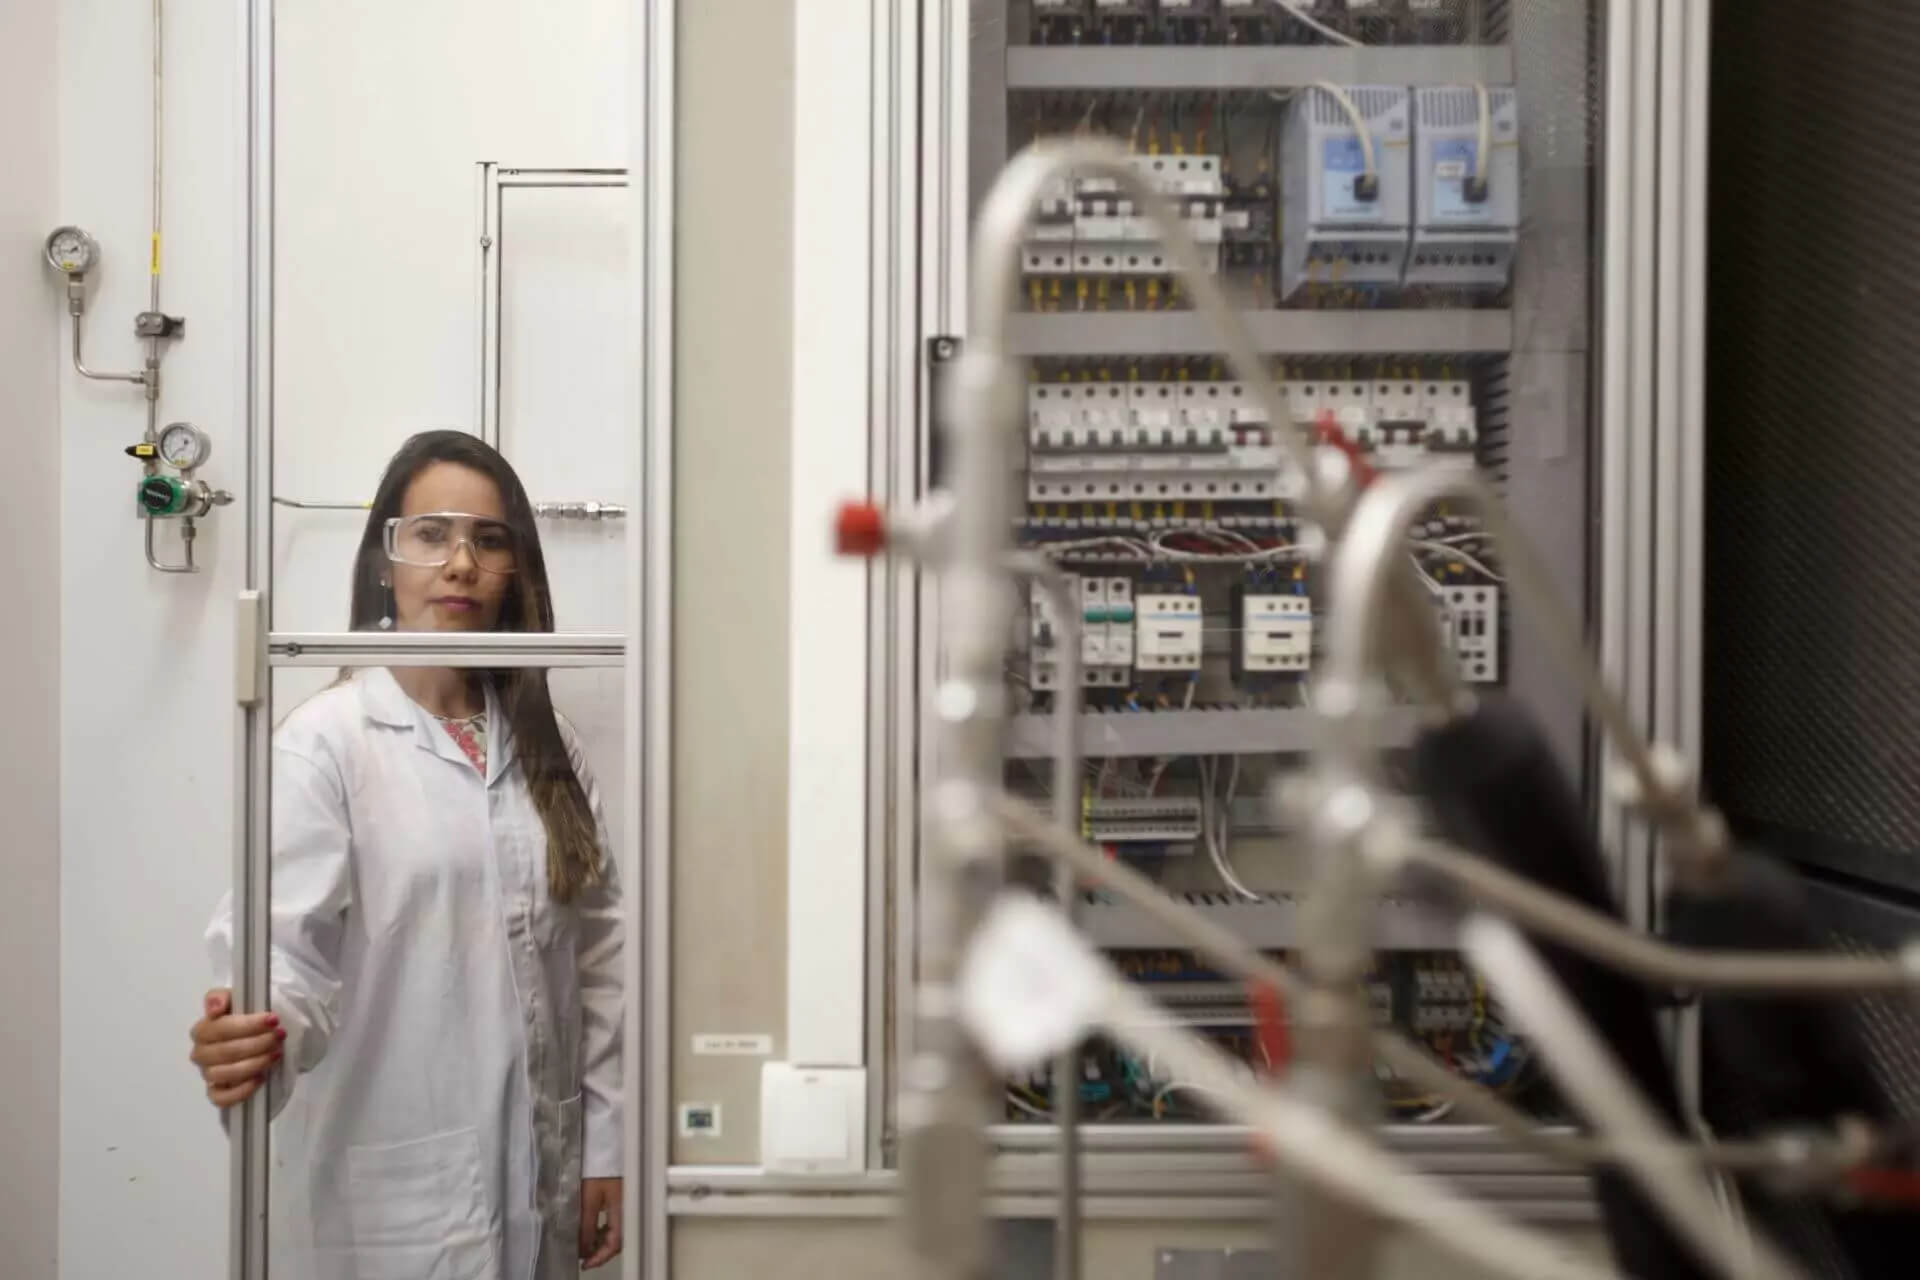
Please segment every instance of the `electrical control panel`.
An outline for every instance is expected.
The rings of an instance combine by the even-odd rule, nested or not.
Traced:
[[[1411,213],[1409,166],[1411,117],[1409,89],[1399,86],[1332,86],[1304,88],[1296,95],[1286,118],[1282,163],[1283,225],[1280,295],[1291,299],[1311,286],[1374,288],[1399,286],[1404,273]]]
[[[1502,291],[1510,280],[1520,215],[1517,96],[1511,88],[1448,86],[1416,89],[1413,94],[1415,195],[1412,243],[1405,274],[1405,284],[1471,290]]]
[[[1301,763],[1315,736],[1307,701],[1327,634],[1314,610],[1328,608],[1322,548],[1303,512],[1294,444],[1355,456],[1374,472],[1479,466],[1513,449],[1513,377],[1505,348],[1520,319],[1509,285],[1519,229],[1520,156],[1510,6],[1438,0],[1029,0],[1008,8],[988,56],[1005,69],[1004,138],[972,139],[1005,157],[1037,140],[1094,135],[1113,140],[1179,216],[1215,282],[1241,308],[1285,419],[1273,422],[1246,369],[1228,363],[1138,204],[1105,174],[1074,173],[1041,192],[1020,257],[1020,315],[1008,343],[1029,359],[1022,474],[1013,474],[1016,542],[1069,574],[1081,637],[1083,777],[1056,780],[1046,763],[1047,717],[1060,703],[1059,622],[1035,593],[1009,667],[1015,709],[1007,784],[1040,803],[1064,785],[1079,799],[1084,837],[1270,954],[1296,943],[1300,900],[1275,846],[1289,835],[1261,798]],[[1375,1021],[1421,1039],[1463,1073],[1505,1088],[1525,1058],[1456,954],[1454,931],[1406,903],[1382,905],[1379,961],[1366,986]],[[1482,685],[1503,679],[1501,567],[1496,548],[1465,505],[1437,501],[1413,516],[1404,552],[1430,594],[1463,679]],[[1167,1010],[1260,1073],[1266,1066],[1243,991],[1186,952],[1127,949],[1180,943],[1089,892],[1078,924]],[[1090,1121],[1210,1120],[1204,1098],[1162,1068],[1095,1044],[1077,1084]],[[1381,1071],[1381,1095],[1394,1118],[1427,1124],[1445,1115],[1443,1101]],[[1052,1085],[1045,1069],[1008,1083],[1009,1118],[1048,1120]]]
[[[1500,669],[1500,589],[1494,586],[1476,585],[1472,586],[1441,586],[1438,597],[1443,617],[1443,632],[1453,651],[1462,678],[1469,683],[1491,683],[1498,680]]]
[[[1135,613],[1137,630],[1135,646],[1136,664],[1143,671],[1197,671],[1201,668],[1203,649],[1203,627],[1200,598],[1196,595],[1141,595],[1136,598]]]

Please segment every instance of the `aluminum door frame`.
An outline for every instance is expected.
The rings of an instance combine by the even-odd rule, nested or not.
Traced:
[[[670,747],[673,320],[673,81],[674,0],[632,0],[630,78],[645,91],[629,94],[632,171],[646,176],[630,185],[634,243],[631,318],[637,336],[631,407],[636,422],[628,458],[627,624],[624,638],[582,635],[467,637],[455,642],[356,633],[270,634],[273,534],[275,0],[248,0],[244,10],[246,151],[243,161],[246,240],[244,359],[240,362],[247,454],[245,583],[236,610],[234,896],[237,1006],[252,1008],[269,988],[270,679],[274,668],[312,664],[317,654],[351,665],[439,663],[449,665],[621,666],[625,673],[625,788],[642,810],[615,852],[628,883],[626,964],[628,1095],[624,1278],[665,1278],[667,1253],[666,1218],[665,1048]],[[231,1116],[229,1273],[233,1280],[267,1280],[269,1128],[264,1095],[258,1095]]]

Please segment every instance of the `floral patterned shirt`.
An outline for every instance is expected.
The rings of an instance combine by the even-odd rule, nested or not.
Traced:
[[[441,725],[484,777],[487,767],[488,731],[486,713],[482,711],[466,718],[436,716]]]

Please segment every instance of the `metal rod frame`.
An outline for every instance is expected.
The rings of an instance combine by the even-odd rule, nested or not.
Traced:
[[[269,994],[271,669],[296,666],[624,667],[626,679],[625,787],[642,812],[617,855],[627,888],[626,1049],[628,1090],[622,1275],[625,1280],[667,1280],[667,1081],[668,849],[671,833],[670,753],[673,314],[672,308],[674,0],[636,0],[632,8],[633,81],[643,88],[629,97],[635,170],[648,176],[628,185],[623,172],[609,169],[583,185],[631,186],[638,261],[632,275],[636,335],[644,354],[635,364],[632,386],[632,497],[624,504],[601,504],[603,518],[637,513],[627,524],[628,634],[502,634],[277,633],[243,637],[237,663],[254,665],[253,679],[238,682],[258,695],[237,706],[234,848],[236,1009],[258,1008]],[[249,0],[244,7],[247,253],[244,277],[247,534],[243,617],[270,617],[275,505],[298,505],[273,499],[275,0]],[[264,1092],[233,1111],[230,1129],[229,1273],[231,1280],[267,1280],[269,1120]],[[502,178],[511,185],[553,185],[553,171],[508,170]]]

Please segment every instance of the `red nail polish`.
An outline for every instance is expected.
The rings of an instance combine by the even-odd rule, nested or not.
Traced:
[[[270,1062],[279,1062],[283,1057],[283,1051],[277,1050],[270,1057]]]
[[[279,1040],[284,1041],[287,1037],[287,1031],[283,1028],[276,1030],[276,1035]]]
[[[268,1013],[266,1020],[268,1026],[279,1026],[279,1020],[276,1014]]]

